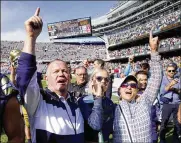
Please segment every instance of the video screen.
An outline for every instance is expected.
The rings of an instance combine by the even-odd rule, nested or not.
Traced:
[[[92,35],[91,21],[91,18],[89,17],[85,18],[82,18],[70,20],[58,22],[53,23],[49,23],[48,26],[48,31],[50,39],[58,39],[70,37],[88,36],[90,36]]]

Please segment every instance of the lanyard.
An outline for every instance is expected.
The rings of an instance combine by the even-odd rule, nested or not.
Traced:
[[[124,119],[127,127],[129,136],[131,141],[131,143],[133,143],[133,142],[129,128],[127,121],[124,114],[120,105],[119,106],[119,107]]]

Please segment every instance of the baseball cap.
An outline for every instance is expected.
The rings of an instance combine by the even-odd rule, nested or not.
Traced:
[[[114,86],[118,88],[127,80],[130,79],[136,82],[137,84],[138,82],[136,77],[132,75],[129,75],[125,77],[121,79],[122,78],[117,79],[115,85]]]
[[[170,67],[174,67],[177,71],[177,64],[173,62],[171,62],[167,64],[166,68]]]

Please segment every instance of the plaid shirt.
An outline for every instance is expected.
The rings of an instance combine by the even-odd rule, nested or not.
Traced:
[[[121,101],[119,105],[116,106],[115,111],[113,127],[113,137],[114,143],[127,143],[131,142],[129,137],[128,130],[121,112],[119,106],[120,105],[127,121],[131,135],[133,142],[139,143],[137,142],[151,143],[152,141],[151,126],[151,120],[150,116],[151,112],[151,107],[158,93],[160,86],[162,76],[161,71],[160,57],[156,52],[155,54],[151,54],[151,62],[150,64],[151,76],[148,83],[147,87],[141,98],[139,102],[134,101],[130,103],[124,100]],[[89,124],[92,128],[96,129],[99,129],[102,124],[102,116],[104,111],[103,110],[101,105],[95,104],[94,109],[92,116],[94,116],[94,120],[90,121],[89,120]]]

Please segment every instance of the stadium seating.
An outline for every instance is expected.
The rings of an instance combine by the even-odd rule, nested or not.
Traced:
[[[73,61],[82,61],[87,58],[91,60],[98,59],[96,58],[105,59],[106,57],[106,49],[105,45],[79,45],[73,44],[49,43],[43,43],[41,42],[36,44],[36,51],[38,70],[41,71],[46,71],[43,69],[46,69],[46,64],[43,63],[51,61],[55,59],[60,59],[68,62]],[[10,61],[8,60],[10,51],[14,49],[22,49],[23,45],[23,42],[11,41],[1,41],[1,61],[4,63],[6,63]],[[4,66],[6,65],[1,64],[1,71],[8,71],[9,66]]]
[[[154,16],[152,17],[147,18],[146,21],[144,20],[137,22],[129,26],[126,26],[122,28],[112,31],[111,32],[106,34],[108,41],[109,46],[120,44],[126,42],[124,41],[134,40],[144,35],[148,34],[152,27],[154,27],[154,31],[156,31],[160,30],[165,27],[172,24],[180,22],[181,18],[180,10],[173,12],[166,15],[163,13],[159,15],[155,18]]]
[[[115,57],[123,58],[128,57],[130,55],[144,55],[149,54],[149,45],[147,44],[143,45],[141,45],[137,46],[129,47],[125,49],[121,49],[112,51],[109,51],[109,54],[110,58],[117,58]],[[176,48],[181,48],[180,44],[181,42],[181,37],[171,37],[173,38],[168,38],[160,41],[160,47],[159,52],[165,51],[166,48],[168,51]]]

